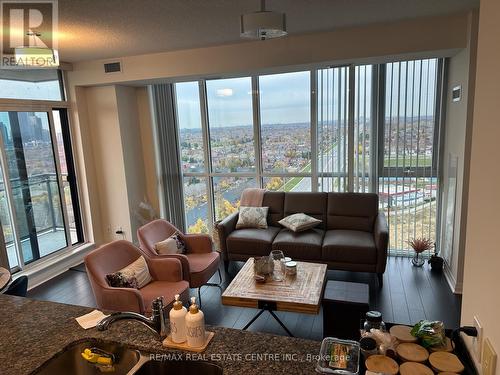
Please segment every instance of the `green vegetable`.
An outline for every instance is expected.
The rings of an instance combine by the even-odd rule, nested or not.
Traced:
[[[443,322],[439,321],[434,321],[422,320],[415,325],[411,331],[411,335],[420,339],[421,344],[426,348],[440,346],[444,346],[446,342],[444,326]]]

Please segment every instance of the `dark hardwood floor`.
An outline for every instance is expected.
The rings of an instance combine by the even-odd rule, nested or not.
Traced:
[[[388,261],[383,288],[379,290],[375,275],[338,271],[328,271],[328,279],[367,283],[370,285],[370,308],[381,312],[385,321],[404,324],[413,324],[421,319],[442,320],[448,329],[458,327],[460,319],[461,297],[452,293],[443,275],[437,275],[431,272],[426,264],[422,269],[413,267],[408,258],[391,257]],[[30,298],[92,307],[96,306],[91,287],[82,264],[29,291],[28,296]],[[241,329],[259,310],[225,306],[220,301],[221,291],[215,287],[202,287],[202,307],[208,324]],[[323,314],[321,310],[319,315],[312,315],[281,312],[276,313],[295,336],[319,340],[322,339],[322,324]],[[285,333],[278,324],[268,313],[264,313],[248,330],[261,331],[284,335]],[[225,275],[222,266],[223,286],[227,286],[242,264],[232,262],[229,271],[229,275]],[[216,274],[211,281],[219,282]],[[197,296],[197,290],[191,290],[191,294]]]

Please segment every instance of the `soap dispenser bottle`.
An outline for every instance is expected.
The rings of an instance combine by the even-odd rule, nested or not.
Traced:
[[[203,313],[196,304],[196,298],[191,296],[191,305],[188,312],[185,317],[186,328],[187,342],[188,346],[193,347],[202,347],[205,343],[205,328],[204,315]]]
[[[187,313],[187,309],[185,308],[180,300],[179,294],[176,294],[174,303],[172,308],[169,313],[170,326],[171,336],[171,340],[175,343],[182,343],[186,341],[186,324],[185,317]]]

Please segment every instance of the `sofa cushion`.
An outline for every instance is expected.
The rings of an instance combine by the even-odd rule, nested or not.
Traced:
[[[363,231],[351,230],[327,230],[323,239],[322,254],[322,259],[326,261],[331,261],[349,263],[374,264],[377,262],[377,253],[373,235],[374,234]]]
[[[278,192],[266,191],[264,194],[262,206],[269,207],[267,223],[269,226],[280,227],[278,221],[284,217],[284,202],[285,192]]]
[[[279,221],[279,224],[290,230],[294,232],[301,232],[306,230],[311,229],[319,225],[321,221],[303,213],[296,213],[298,214],[293,214],[286,217]]]
[[[327,193],[317,192],[318,193],[304,192],[286,192],[284,200],[284,217],[297,213],[303,213],[322,221],[317,228],[325,229],[327,201]]]
[[[180,233],[176,231],[176,232],[166,239],[162,241],[155,243],[154,248],[158,255],[180,254],[184,254],[187,252],[186,245]]]
[[[321,260],[322,252],[321,246],[323,241],[324,231],[323,230],[315,228],[300,232],[294,232],[288,229],[282,229],[275,238],[272,245],[272,250],[282,250],[285,255],[291,257],[292,259],[305,260]]]
[[[373,232],[374,222],[378,212],[378,195],[371,193],[328,193],[327,218],[327,229],[340,229]]]
[[[106,279],[110,287],[138,288],[142,288],[152,281],[152,279],[146,260],[143,255],[139,257],[139,258],[130,264],[115,273],[107,274]]]
[[[280,228],[270,226],[265,229],[250,228],[234,230],[227,238],[226,243],[228,251],[235,254],[256,255],[258,256],[269,255],[272,245],[274,239],[280,230]]]
[[[198,287],[204,285],[216,272],[218,268],[219,264],[220,256],[218,252],[209,252],[207,253],[191,253],[186,255],[188,259],[189,263],[190,275],[190,283],[191,287]]]
[[[238,220],[236,225],[236,229],[251,228],[267,228],[267,218],[269,207],[252,207],[240,206],[239,211]]]

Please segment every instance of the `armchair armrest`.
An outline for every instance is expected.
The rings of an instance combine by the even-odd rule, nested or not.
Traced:
[[[133,288],[124,288],[106,287],[101,289],[101,303],[98,305],[105,310],[120,311],[130,311],[144,314],[145,308],[142,296],[138,290]]]
[[[213,251],[212,240],[210,236],[205,234],[184,234],[183,236],[187,247],[188,253],[209,253]]]
[[[377,273],[382,273],[385,271],[387,258],[387,252],[389,236],[388,224],[384,214],[380,211],[375,220],[374,227],[374,237],[375,243],[377,250]]]
[[[154,279],[160,281],[169,281],[174,282],[183,280],[183,274],[182,265],[180,260],[170,256],[165,256],[161,257],[157,257],[148,259],[148,266],[151,274]]]
[[[238,220],[238,212],[235,212],[227,217],[217,224],[215,229],[218,231],[220,246],[223,256],[223,260],[227,260],[227,251],[226,240],[229,235],[235,230],[236,224]]]

